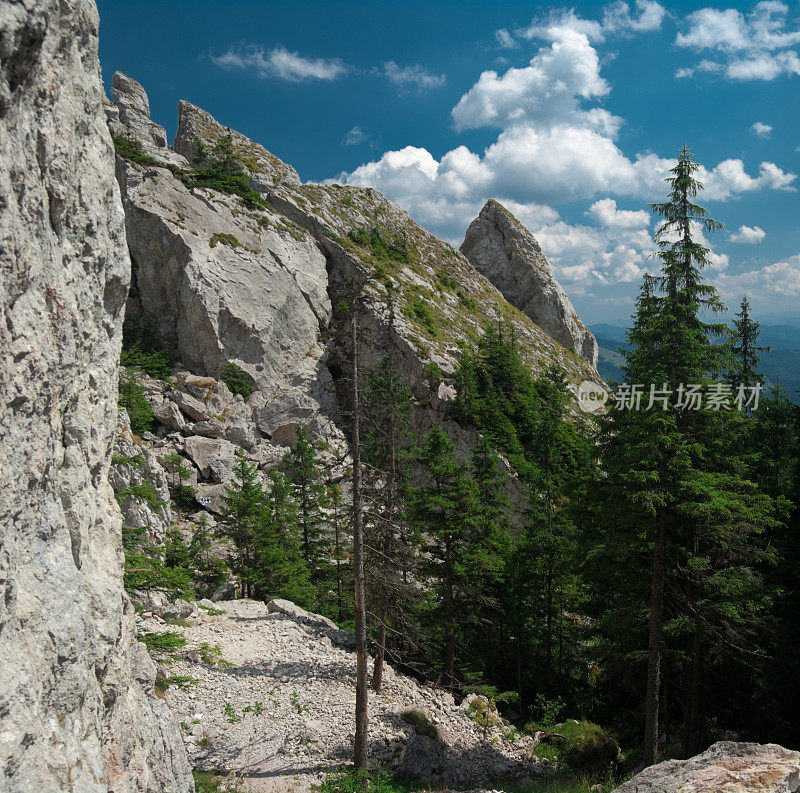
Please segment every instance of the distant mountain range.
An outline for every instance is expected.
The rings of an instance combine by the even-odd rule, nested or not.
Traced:
[[[762,323],[759,345],[770,347],[770,351],[762,356],[761,367],[768,384],[780,383],[788,389],[793,400],[800,403],[800,312],[781,312],[762,316],[758,318]],[[596,338],[599,346],[598,371],[605,380],[623,381],[622,367],[623,361],[618,349],[627,349],[628,345],[625,340],[626,327],[604,323],[589,326]]]

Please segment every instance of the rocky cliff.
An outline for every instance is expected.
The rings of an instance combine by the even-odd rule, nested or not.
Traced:
[[[593,335],[579,319],[568,297],[556,279],[548,262],[537,241],[523,225],[497,201],[489,200],[469,227],[460,250],[481,274],[486,276],[505,298],[557,341],[581,355],[594,367],[597,363],[598,345]]]
[[[98,14],[90,0],[41,0],[35,3],[0,2],[0,351],[0,526],[0,788],[11,793],[87,793],[194,790],[187,757],[177,728],[164,702],[153,697],[154,665],[135,637],[132,608],[123,591],[120,517],[107,476],[117,415],[117,373],[122,315],[129,284],[129,265],[111,143],[102,110],[103,95],[97,57]]]
[[[259,145],[221,125],[206,112],[182,100],[179,105],[178,129],[173,150],[161,144],[160,128],[150,120],[146,93],[133,79],[117,73],[107,111],[112,133],[120,139],[138,141],[147,156],[118,158],[118,175],[126,211],[126,227],[134,277],[127,313],[154,331],[163,343],[178,350],[182,364],[195,375],[218,378],[227,362],[233,361],[253,377],[259,388],[242,410],[250,411],[254,448],[290,444],[294,426],[301,421],[337,446],[344,446],[341,415],[347,399],[336,388],[347,364],[348,340],[339,330],[335,308],[359,293],[362,356],[367,370],[388,353],[416,398],[415,424],[423,430],[434,418],[442,420],[463,449],[471,444],[469,432],[447,421],[446,409],[454,394],[452,376],[464,345],[475,344],[488,323],[504,321],[513,325],[525,357],[535,373],[559,362],[574,385],[587,378],[600,382],[586,341],[580,349],[590,360],[576,354],[573,340],[548,330],[513,305],[465,256],[421,229],[405,212],[372,189],[301,183],[295,171]],[[254,201],[193,184],[184,175],[227,136],[260,200]],[[547,287],[559,290],[563,305],[571,307],[552,276]],[[530,280],[521,289],[538,289],[542,285]]]

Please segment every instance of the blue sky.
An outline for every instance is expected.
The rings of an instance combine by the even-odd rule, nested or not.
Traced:
[[[475,2],[173,2],[98,0],[101,20],[100,55],[106,84],[117,68],[141,82],[149,93],[153,119],[174,135],[178,99],[190,100],[292,164],[304,180],[372,185],[403,206],[425,227],[456,244],[487,197],[500,199],[535,233],[582,317],[588,322],[615,321],[628,315],[643,271],[653,267],[649,202],[664,198],[663,176],[679,146],[686,140],[706,169],[703,202],[727,228],[709,239],[715,264],[707,273],[732,305],[746,291],[760,313],[796,309],[800,300],[800,59],[800,2],[708,5],[700,3],[615,2],[560,5]]]

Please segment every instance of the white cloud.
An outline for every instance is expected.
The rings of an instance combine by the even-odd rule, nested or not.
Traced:
[[[715,70],[724,68],[725,76],[735,80],[772,80],[781,75],[800,74],[800,59],[795,51],[790,48],[800,43],[800,29],[796,20],[790,24],[787,18],[789,6],[775,0],[763,0],[755,5],[747,15],[733,8],[724,9],[704,8],[687,15],[685,32],[679,32],[675,43],[680,47],[693,49],[697,51],[710,50],[724,54],[729,59],[723,64],[715,64]],[[696,69],[679,69],[679,76],[690,76]]]
[[[575,14],[574,10],[552,10],[546,17],[534,18],[529,26],[515,31],[518,35],[529,39],[540,38],[549,39],[554,28],[566,29],[585,36],[592,42],[602,42],[609,36],[629,37],[635,33],[649,32],[660,29],[666,14],[665,8],[659,3],[652,0],[635,0],[633,14],[630,4],[622,0],[616,0],[602,7],[602,21],[585,19]]]
[[[446,75],[436,75],[429,72],[420,65],[414,65],[402,67],[393,61],[388,61],[383,64],[382,73],[393,83],[402,87],[414,86],[419,90],[440,87],[446,82]]]
[[[357,145],[366,141],[369,138],[359,126],[354,126],[347,133],[343,141],[343,145],[350,146]]]
[[[786,259],[761,268],[733,275],[723,273],[716,279],[723,298],[727,300],[736,299],[743,294],[747,294],[757,301],[761,300],[768,301],[774,305],[775,298],[800,297],[800,253]]]
[[[650,214],[643,208],[619,209],[618,203],[624,196],[643,202],[666,194],[665,178],[676,161],[651,152],[629,155],[614,141],[621,121],[599,104],[611,91],[601,72],[600,60],[591,40],[599,32],[573,14],[562,14],[534,33],[547,38],[526,67],[484,72],[451,110],[456,130],[492,126],[500,128],[496,138],[479,153],[461,145],[436,158],[425,148],[411,146],[389,152],[338,177],[341,182],[374,187],[399,203],[419,222],[439,236],[457,244],[487,198],[493,197],[502,202],[535,233],[562,280],[581,288],[590,283],[598,286],[639,280],[655,250],[650,235]],[[725,159],[714,167],[701,168],[699,176],[707,187],[704,198],[724,201],[741,194],[766,189],[791,189],[796,176],[767,161],[761,164],[757,174],[748,173],[741,159]],[[574,201],[588,202],[583,225],[567,223],[553,207]],[[719,272],[729,266],[728,256],[711,252],[712,267]]]
[[[585,214],[593,219],[599,224],[608,228],[634,228],[649,227],[651,215],[645,210],[630,211],[626,210],[618,210],[615,199],[606,198],[593,203]]]
[[[608,32],[614,32],[624,35],[630,35],[634,32],[647,32],[659,30],[667,11],[659,3],[652,0],[636,0],[635,6],[638,13],[638,17],[631,14],[629,4],[621,0],[617,0],[604,8],[603,19],[603,29]]]
[[[742,224],[737,232],[730,234],[730,241],[749,244],[756,244],[762,242],[766,235],[765,231],[758,226],[750,227]]]
[[[506,28],[501,28],[495,31],[495,39],[498,46],[505,49],[514,49],[520,47],[519,43],[509,32]]]
[[[218,56],[210,56],[215,65],[226,68],[252,69],[261,77],[275,77],[289,81],[318,80],[333,80],[348,72],[350,68],[339,59],[309,58],[287,50],[282,46],[278,46],[268,51],[258,45],[249,45],[239,48],[233,48]]]
[[[579,100],[604,97],[610,92],[610,86],[600,75],[600,65],[598,55],[585,34],[566,27],[551,27],[548,33],[551,42],[550,46],[541,48],[528,67],[508,69],[502,76],[492,70],[484,71],[470,90],[463,95],[451,112],[456,131],[484,126],[505,127],[525,121],[542,123],[556,119],[567,120],[586,126],[616,131],[620,121],[604,110],[596,108],[594,114],[581,110]]]
[[[773,128],[771,125],[761,122],[755,122],[751,127],[751,131],[757,136],[761,138],[765,138],[769,137],[773,130]]]

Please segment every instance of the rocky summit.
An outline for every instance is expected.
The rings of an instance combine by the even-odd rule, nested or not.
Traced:
[[[579,319],[568,297],[556,279],[540,246],[534,237],[508,210],[495,200],[489,200],[469,227],[460,250],[481,274],[487,277],[508,301],[560,343],[578,353],[593,366],[597,364],[598,346],[592,333]]]

